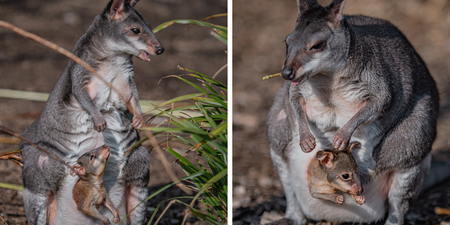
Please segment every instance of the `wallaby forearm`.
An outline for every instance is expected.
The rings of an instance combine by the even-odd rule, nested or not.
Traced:
[[[305,100],[298,91],[295,93],[291,92],[291,97],[290,101],[295,113],[299,126],[300,141],[300,145],[302,150],[307,153],[312,151],[315,148],[316,144],[314,136],[312,135],[308,126],[307,119],[306,108],[306,104]]]
[[[98,132],[100,132],[106,129],[106,122],[103,117],[99,110],[95,105],[90,96],[86,87],[81,87],[83,88],[73,88],[73,90],[72,91],[76,99],[82,106],[82,107],[86,109],[91,117],[92,117],[94,125],[94,129]]]

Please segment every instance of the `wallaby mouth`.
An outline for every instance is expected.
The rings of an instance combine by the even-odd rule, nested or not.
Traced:
[[[299,78],[292,81],[291,82],[293,86],[297,86],[305,81],[307,76],[305,75],[300,76]]]
[[[145,51],[146,50],[141,50],[140,54],[136,56],[138,57],[138,58],[146,62],[150,62],[151,60],[149,55],[151,54]]]

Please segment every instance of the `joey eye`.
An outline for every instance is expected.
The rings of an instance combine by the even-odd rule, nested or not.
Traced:
[[[341,175],[342,179],[346,180],[350,178],[350,175],[346,173]]]
[[[134,34],[138,34],[142,32],[137,28],[132,28],[131,30]]]
[[[317,50],[321,49],[324,45],[324,42],[320,42],[314,45],[310,48],[310,51]]]
[[[90,158],[91,162],[94,158],[94,155],[91,155]]]

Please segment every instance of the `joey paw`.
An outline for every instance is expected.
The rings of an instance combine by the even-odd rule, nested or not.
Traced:
[[[303,152],[308,153],[312,151],[316,146],[316,144],[314,136],[309,132],[302,132],[300,135],[300,146]]]
[[[347,147],[349,140],[350,142],[351,134],[347,134],[346,130],[340,129],[333,137],[332,143],[333,143],[334,148],[339,150],[343,150]]]
[[[335,201],[338,205],[342,205],[343,204],[345,200],[343,195],[337,195]]]
[[[102,117],[98,119],[94,119],[94,128],[97,132],[101,132],[105,130],[106,128],[106,122],[103,117]]]
[[[365,202],[365,197],[363,196],[353,196],[353,197],[357,204],[358,203],[359,205],[363,205]]]
[[[110,221],[108,220],[110,219],[105,218],[107,219],[102,220],[103,224],[104,225],[111,225]]]
[[[134,116],[132,121],[133,127],[135,127],[137,129],[141,128],[144,122],[143,121],[142,117],[138,116]]]

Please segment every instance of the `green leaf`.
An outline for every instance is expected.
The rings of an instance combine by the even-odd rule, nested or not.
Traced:
[[[164,29],[176,23],[177,24],[194,24],[202,26],[209,27],[216,29],[223,32],[227,32],[227,27],[222,26],[202,21],[197,20],[181,19],[176,19],[178,20],[174,20],[168,21],[159,25],[153,29],[153,33],[156,33],[163,29]]]

